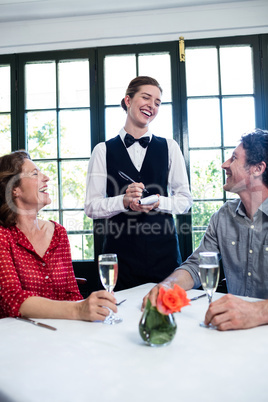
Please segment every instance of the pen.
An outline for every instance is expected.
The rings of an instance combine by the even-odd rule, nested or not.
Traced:
[[[122,171],[118,171],[118,174],[124,179],[133,183],[134,183],[136,182],[127,175],[123,172]],[[144,192],[149,194],[149,192],[145,187],[143,190]]]

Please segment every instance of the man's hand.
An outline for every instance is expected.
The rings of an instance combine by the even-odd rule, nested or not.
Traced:
[[[268,305],[268,301],[254,302],[248,302],[230,294],[228,294],[211,303],[207,311],[205,318],[205,323],[207,326],[210,322],[214,326],[216,326],[218,330],[223,331],[231,329],[243,329],[252,328],[265,323],[264,317],[267,316]]]
[[[152,305],[156,307],[156,303],[158,294],[160,287],[173,288],[175,283],[181,287],[186,290],[188,290],[192,288],[194,284],[194,282],[191,276],[188,271],[181,269],[179,270],[175,270],[174,272],[161,282],[152,288],[150,292],[143,298],[142,308],[141,309],[143,310],[146,304],[148,297],[150,300]]]
[[[148,299],[148,297],[151,302],[152,306],[156,306],[156,303],[159,290],[162,285],[161,283],[153,287],[149,293],[143,298],[142,309],[141,307],[142,311],[143,311],[146,305]]]

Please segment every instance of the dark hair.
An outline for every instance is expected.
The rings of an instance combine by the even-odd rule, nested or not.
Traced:
[[[20,179],[19,175],[22,171],[22,166],[26,158],[27,159],[31,159],[29,154],[24,150],[19,150],[6,155],[0,157],[0,225],[5,227],[9,227],[15,225],[17,216],[16,207],[14,203],[13,190],[14,188],[18,187],[20,183]]]
[[[265,186],[268,187],[268,131],[259,129],[257,129],[252,132],[248,134],[246,134],[241,137],[241,141],[242,145],[245,150],[246,154],[246,165],[251,166],[255,165],[262,162],[266,162],[266,168],[262,176],[262,179]]]
[[[135,94],[139,91],[140,87],[144,85],[149,85],[156,86],[160,91],[162,95],[162,91],[163,92],[161,87],[157,81],[157,80],[148,76],[139,76],[135,78],[129,83],[129,84],[125,94],[126,97],[127,95],[131,98],[133,98]],[[124,98],[123,98],[121,102],[121,105],[124,110],[127,111],[127,106],[126,106]]]

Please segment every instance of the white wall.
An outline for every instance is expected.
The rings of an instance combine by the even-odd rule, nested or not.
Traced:
[[[87,14],[76,16],[66,16],[28,18],[17,20],[8,20],[0,17],[0,54],[16,53],[48,50],[108,46],[113,45],[170,41],[177,40],[181,35],[188,39],[268,33],[268,0],[259,0],[220,2],[218,4],[196,5],[141,11],[130,11],[93,14]]]

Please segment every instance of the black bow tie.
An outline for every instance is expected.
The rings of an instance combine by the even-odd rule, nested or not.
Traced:
[[[134,142],[138,141],[143,148],[146,148],[149,144],[150,141],[150,137],[149,136],[143,137],[139,139],[135,139],[132,135],[128,134],[126,134],[124,140],[124,142],[127,148],[134,144]]]

